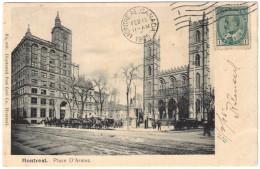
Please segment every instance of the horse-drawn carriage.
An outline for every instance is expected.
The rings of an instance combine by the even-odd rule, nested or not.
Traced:
[[[114,121],[114,119],[107,118],[103,119],[96,117],[93,117],[89,118],[77,118],[61,119],[63,120],[59,119],[53,118],[55,119],[49,119],[47,118],[41,121],[46,125],[44,126],[52,126],[61,127],[75,128],[92,129],[103,129],[101,128],[107,129],[107,128],[115,126],[114,124],[116,124],[117,127],[123,126],[119,123]]]
[[[198,128],[199,124],[199,122],[197,120],[193,119],[179,119],[178,121],[174,122],[174,126],[175,130],[187,129],[191,129],[191,128],[195,129]]]

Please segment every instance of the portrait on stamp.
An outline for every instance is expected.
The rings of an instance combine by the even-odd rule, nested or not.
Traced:
[[[217,46],[238,46],[249,45],[248,24],[248,7],[246,6],[240,6],[238,7],[221,7],[217,8],[216,12],[217,28],[217,33],[216,31],[217,39],[216,37],[217,43],[216,41]]]

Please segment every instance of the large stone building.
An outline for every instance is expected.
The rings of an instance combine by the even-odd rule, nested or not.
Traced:
[[[12,117],[22,117],[30,123],[38,123],[43,119],[47,117],[51,118],[55,117],[61,119],[65,118],[79,116],[71,113],[69,107],[64,96],[64,92],[67,91],[68,86],[64,82],[71,80],[72,75],[78,74],[77,70],[72,62],[72,31],[62,25],[58,13],[55,20],[55,24],[51,32],[52,36],[52,41],[50,42],[32,35],[29,26],[25,35],[12,53],[12,109]],[[92,112],[94,106],[88,106],[86,111]]]
[[[144,43],[144,76],[143,80],[144,88],[143,90],[144,100],[143,104],[145,116],[144,118],[151,122],[152,120],[173,121],[182,118],[193,118],[198,120],[207,119],[207,114],[205,108],[205,99],[211,91],[210,79],[209,54],[209,30],[207,25],[208,21],[204,18],[201,20],[193,22],[190,21],[189,32],[189,61],[188,65],[183,66],[163,71],[160,68],[160,61],[161,57],[160,48],[160,39],[153,39]]]

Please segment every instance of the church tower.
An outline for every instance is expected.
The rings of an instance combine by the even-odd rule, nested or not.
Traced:
[[[206,112],[204,104],[205,96],[210,89],[210,85],[209,82],[210,78],[209,59],[209,36],[208,21],[205,17],[205,14],[203,14],[203,19],[198,21],[192,22],[190,20],[189,35],[189,91],[189,118],[193,118],[199,121],[203,119],[207,119]]]
[[[57,45],[57,49],[61,50],[61,51],[71,55],[72,51],[72,34],[71,30],[61,25],[61,21],[59,17],[59,12],[57,12],[57,15],[55,19],[55,24],[54,29],[53,27],[51,34],[52,32],[52,43],[56,44]]]
[[[144,42],[144,60],[143,67],[144,71],[143,80],[143,95],[144,101],[143,99],[144,114],[144,118],[150,118],[154,119],[155,114],[154,113],[154,109],[155,102],[154,104],[155,88],[156,88],[155,83],[155,79],[158,74],[160,70],[160,39],[156,40],[155,37],[153,39]]]

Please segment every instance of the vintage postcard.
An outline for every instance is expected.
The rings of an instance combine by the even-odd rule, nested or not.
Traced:
[[[178,2],[125,3],[5,3],[3,25],[3,104],[2,112],[3,116],[3,165],[8,167],[15,166],[75,166],[236,166],[257,166],[257,98],[258,6],[257,2]]]

